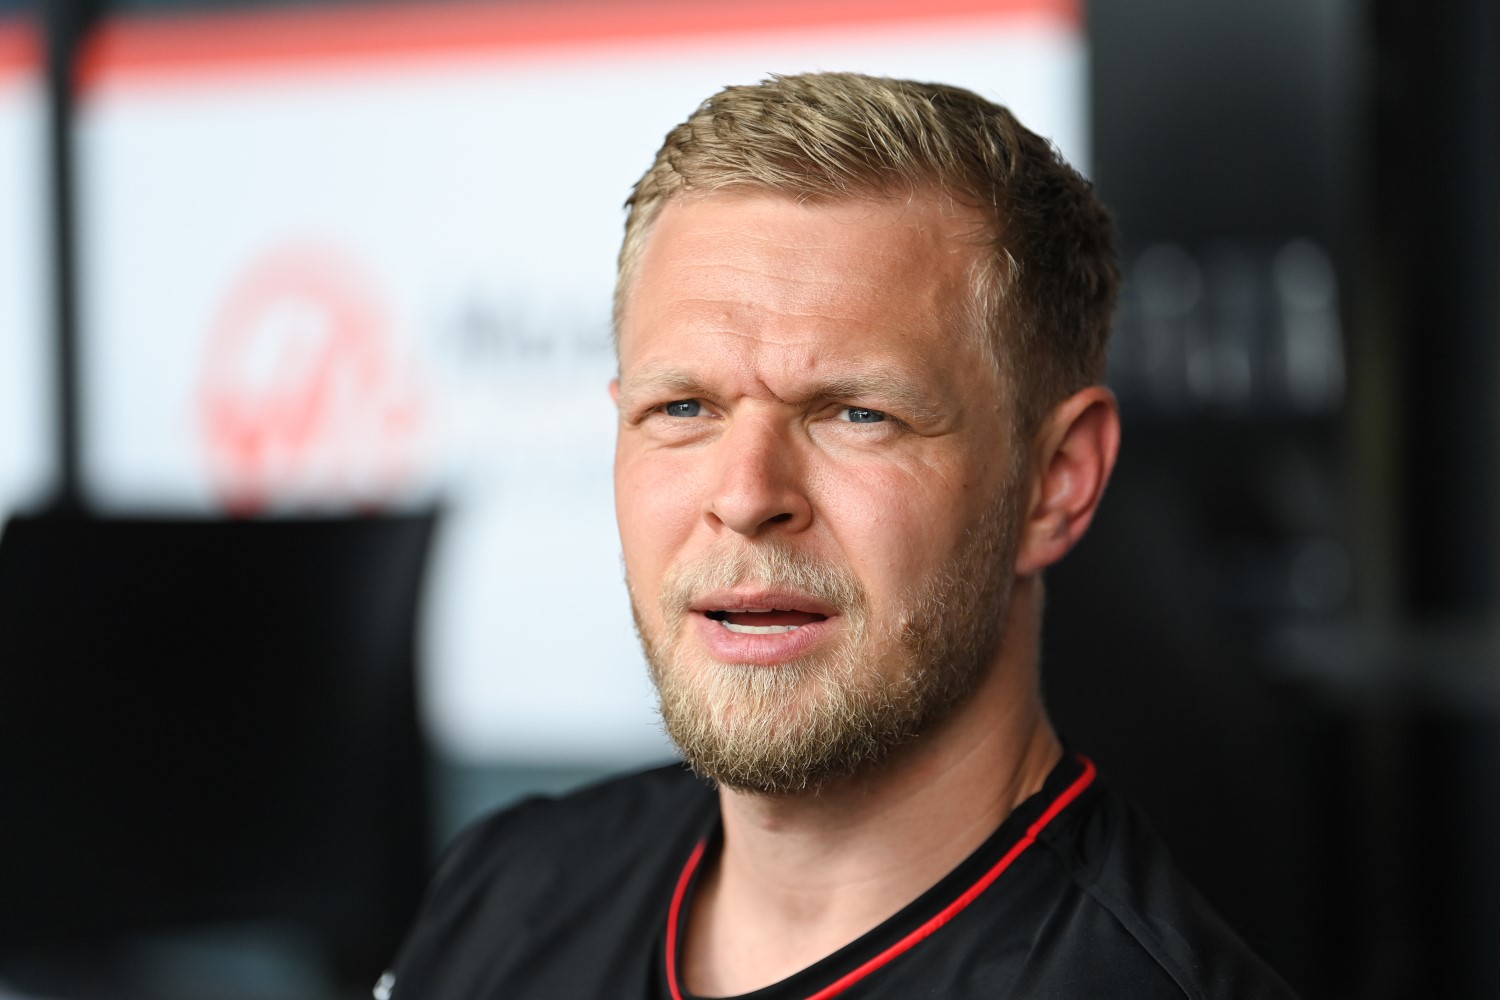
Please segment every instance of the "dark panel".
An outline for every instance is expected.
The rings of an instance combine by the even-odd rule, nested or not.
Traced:
[[[366,984],[379,972],[412,908],[425,869],[423,763],[412,696],[412,622],[431,520],[417,517],[340,521],[271,522],[22,520],[9,523],[0,546],[0,828],[0,953],[8,958],[46,952],[70,955],[76,963],[108,962],[112,946],[135,935],[186,926],[274,920],[303,928],[339,973]]]

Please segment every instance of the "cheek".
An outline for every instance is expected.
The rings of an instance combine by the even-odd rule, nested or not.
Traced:
[[[638,585],[654,586],[691,528],[697,508],[691,474],[650,457],[621,454],[615,464],[616,511],[623,553],[632,579]]]
[[[930,470],[868,464],[827,473],[819,484],[818,509],[841,551],[872,592],[889,589],[922,574],[925,564],[951,549],[952,512],[944,477],[933,475]]]

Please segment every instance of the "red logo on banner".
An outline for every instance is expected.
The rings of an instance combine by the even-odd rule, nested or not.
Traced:
[[[298,247],[277,250],[252,266],[230,292],[208,337],[201,397],[202,417],[211,473],[226,506],[237,514],[255,514],[271,506],[372,506],[388,502],[410,476],[422,410],[409,373],[399,365],[386,332],[385,319],[370,288],[349,263],[326,249]]]

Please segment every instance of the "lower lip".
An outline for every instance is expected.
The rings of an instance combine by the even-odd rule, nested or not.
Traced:
[[[772,634],[735,633],[719,622],[695,611],[696,628],[712,657],[720,662],[772,666],[790,661],[805,655],[832,633],[835,627],[833,619],[810,622],[789,632]]]

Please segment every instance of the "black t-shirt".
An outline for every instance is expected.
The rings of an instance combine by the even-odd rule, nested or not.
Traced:
[[[933,887],[877,928],[797,974],[747,995],[744,1000],[890,1000],[1215,998],[1290,1000],[1292,992],[1245,947],[1178,874],[1162,847],[1126,804],[1099,782],[1092,762],[1067,755],[1038,792],[1021,804],[982,846]],[[720,845],[718,795],[679,765],[613,780],[557,800],[533,799],[482,821],[459,838],[441,865],[415,926],[377,994],[396,1000],[691,1000],[675,968],[698,869]]]

